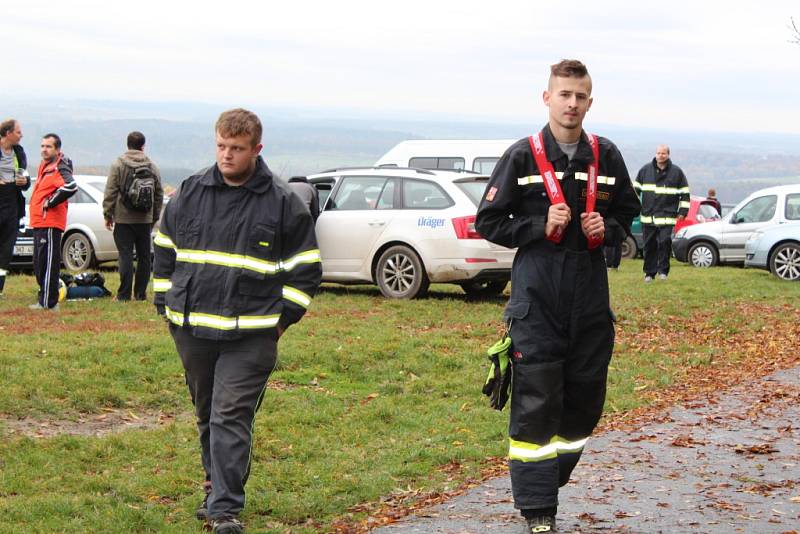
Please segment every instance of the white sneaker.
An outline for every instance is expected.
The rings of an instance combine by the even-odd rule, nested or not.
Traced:
[[[646,275],[644,279],[645,284],[646,283],[649,283],[653,281],[654,279],[652,276],[648,275]]]
[[[661,274],[658,274],[658,279],[661,280],[665,280],[669,277],[665,274],[663,273],[659,273]]]

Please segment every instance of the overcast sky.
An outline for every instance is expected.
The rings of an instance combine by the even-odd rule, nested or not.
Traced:
[[[800,132],[800,46],[791,44],[790,17],[800,22],[800,2],[786,0],[751,2],[741,8],[729,1],[682,1],[663,2],[498,0],[304,1],[205,1],[136,0],[132,2],[27,0],[10,2],[2,14],[4,58],[2,93],[13,96],[96,98],[112,100],[183,101],[249,106],[308,107],[333,114],[348,110],[368,116],[392,115],[418,118],[432,112],[467,119],[529,121],[537,125],[547,119],[540,95],[546,84],[549,65],[562,58],[579,58],[587,64],[594,80],[594,104],[586,122],[671,129]],[[0,115],[14,115],[7,108]]]

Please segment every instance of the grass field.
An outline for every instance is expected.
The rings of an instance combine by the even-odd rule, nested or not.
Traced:
[[[492,458],[505,454],[507,414],[490,410],[480,390],[487,369],[483,352],[498,336],[504,299],[468,301],[458,288],[432,286],[430,299],[400,302],[383,299],[376,288],[329,286],[320,293],[303,321],[289,330],[280,343],[279,364],[256,422],[254,462],[244,519],[251,532],[314,532],[359,522],[382,498],[392,494],[446,491],[479,474]],[[181,367],[165,326],[147,302],[118,304],[109,299],[62,303],[59,313],[27,310],[37,290],[32,276],[10,276],[0,312],[0,532],[201,532],[193,513],[201,497],[199,447]],[[630,260],[610,275],[613,307],[618,316],[618,343],[610,372],[607,420],[662,399],[692,377],[751,365],[755,358],[770,359],[770,351],[796,350],[800,285],[779,281],[765,272],[733,268],[695,269],[675,264],[669,280],[643,285],[640,261]],[[116,289],[116,273],[107,271],[108,288]]]

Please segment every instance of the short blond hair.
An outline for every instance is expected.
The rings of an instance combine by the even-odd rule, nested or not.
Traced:
[[[215,126],[215,131],[220,135],[227,138],[247,135],[251,137],[252,143],[252,147],[258,145],[261,141],[263,131],[261,121],[255,113],[241,108],[236,108],[223,112],[219,117]]]

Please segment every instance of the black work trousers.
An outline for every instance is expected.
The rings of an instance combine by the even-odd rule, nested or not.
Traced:
[[[19,223],[19,219],[16,206],[0,206],[0,293],[3,292],[5,280],[7,274],[13,257],[13,249],[18,235]]]
[[[152,225],[148,223],[138,224],[129,224],[115,223],[113,233],[115,244],[119,252],[118,267],[120,279],[120,284],[117,294],[117,300],[130,300],[132,289],[135,300],[147,300],[147,287],[151,273],[151,233]],[[134,249],[136,256],[136,267],[134,270]]]
[[[185,370],[185,377],[196,413],[201,449],[201,457],[206,479],[212,485],[208,500],[208,515],[211,520],[226,515],[238,515],[245,505],[245,486],[250,470],[254,418],[263,398],[268,378],[275,366],[277,355],[277,343],[275,331],[252,333],[237,340],[213,341],[194,337],[189,330],[170,324],[170,331]]]
[[[644,261],[643,270],[646,276],[654,277],[658,274],[668,275],[670,268],[672,226],[668,226],[642,225],[643,231],[643,251]]]
[[[614,342],[613,316],[609,308],[608,285],[605,261],[601,248],[591,252],[571,252],[544,240],[517,254],[512,275],[512,295],[506,310],[506,320],[510,322],[513,374],[509,431],[509,458],[514,506],[521,510],[552,509],[558,505],[558,488],[566,484],[581,455],[584,445],[601,417],[605,399],[607,372]]]
[[[622,246],[623,240],[627,237],[624,230],[616,226],[610,226],[608,227],[604,242],[604,250],[607,268],[618,268],[621,262]]]
[[[61,239],[63,231],[56,228],[33,228],[34,243],[33,266],[36,279],[39,286],[38,303],[44,308],[54,308],[58,303],[59,278],[61,258]]]

